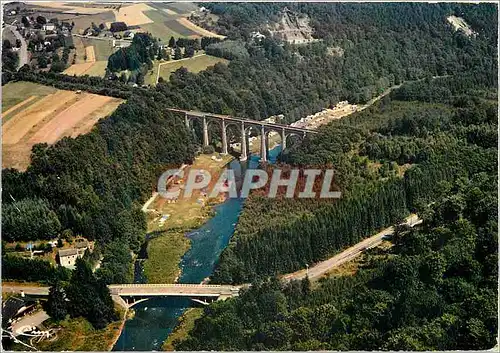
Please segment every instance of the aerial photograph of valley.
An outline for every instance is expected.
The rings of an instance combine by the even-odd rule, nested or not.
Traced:
[[[2,351],[495,351],[499,352],[498,297],[498,101],[498,2],[322,2],[2,1],[1,158],[1,251]]]

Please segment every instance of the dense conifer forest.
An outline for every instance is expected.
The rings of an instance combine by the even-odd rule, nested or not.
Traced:
[[[239,283],[252,281],[252,287],[239,297],[207,307],[187,340],[176,344],[179,350],[449,350],[486,349],[496,345],[497,325],[498,228],[497,203],[497,119],[496,88],[476,84],[471,74],[423,81],[406,85],[368,110],[331,124],[287,156],[289,162],[303,165],[335,163],[346,196],[334,203],[291,200],[270,201],[254,195],[247,202],[231,244],[223,253],[214,281]],[[411,210],[423,218],[423,224],[414,228],[398,227],[391,241],[392,248],[368,250],[356,273],[328,278],[312,289],[308,280],[286,284],[270,276],[293,271],[333,254],[384,227],[396,223]]]
[[[179,350],[427,350],[452,350],[489,349],[496,344],[498,318],[497,313],[497,176],[489,171],[485,172],[478,169],[474,173],[458,175],[440,183],[434,195],[432,204],[416,209],[423,219],[423,226],[412,229],[399,228],[392,239],[393,247],[388,250],[371,250],[354,276],[341,276],[328,279],[313,289],[307,280],[284,284],[273,278],[255,282],[252,287],[236,298],[216,303],[205,309],[204,316],[196,322],[189,338],[175,347]]]

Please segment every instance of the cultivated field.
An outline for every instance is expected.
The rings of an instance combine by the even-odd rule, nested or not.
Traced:
[[[176,38],[182,37],[199,38],[203,36],[224,38],[223,36],[213,33],[195,25],[186,18],[193,11],[197,9],[197,6],[191,3],[150,3],[150,10],[143,12],[153,22],[140,25],[141,29],[150,33],[154,36],[161,39],[163,42],[167,42],[170,38],[172,36]]]
[[[38,7],[45,7],[52,8],[56,10],[60,10],[67,13],[93,14],[101,13],[106,10],[106,6],[102,4],[90,3],[87,4],[82,2],[77,4],[73,3],[49,2],[37,2],[32,4]]]
[[[115,98],[86,93],[78,93],[71,91],[59,90],[52,88],[25,82],[8,83],[3,88],[5,102],[7,107],[3,112],[2,127],[2,143],[3,153],[2,168],[15,168],[23,170],[29,165],[32,146],[38,143],[44,143],[53,144],[64,136],[74,137],[89,132],[94,124],[101,118],[105,117],[112,113],[123,100]],[[13,94],[18,96],[21,101],[15,105],[10,98]],[[33,88],[32,92],[28,88]]]
[[[216,37],[222,39],[226,37],[209,31],[203,28],[196,25],[190,21],[186,18],[178,18],[177,22],[181,25],[190,30],[194,32],[196,37],[204,37],[202,36],[211,37]]]
[[[2,87],[2,122],[5,122],[6,118],[8,118],[7,111],[17,105],[21,106],[25,104],[25,100],[31,97],[37,98],[42,97],[55,92],[56,90],[55,88],[48,86],[39,85],[34,83],[28,82],[24,82],[20,83],[10,83]]]
[[[64,73],[68,75],[75,75],[79,76],[84,75],[103,77],[107,66],[107,59],[115,50],[112,45],[112,42],[107,40],[99,40],[74,36],[73,40],[76,50],[76,58],[75,63],[65,70]]]
[[[144,3],[138,3],[128,6],[123,6],[118,10],[113,10],[117,22],[125,22],[129,26],[133,26],[145,24],[154,22],[150,18],[143,13],[145,11],[149,11],[154,9]]]
[[[98,13],[92,15],[76,16],[69,21],[74,22],[75,26],[72,32],[76,34],[83,34],[83,32],[86,28],[90,27],[92,22],[98,25],[102,23],[106,24],[108,23],[115,22],[115,13],[109,9],[106,9],[104,12]]]
[[[164,11],[155,9],[150,11],[144,12],[148,17],[153,20],[153,23],[144,24],[140,26],[143,31],[151,33],[155,37],[161,39],[162,42],[167,43],[172,36],[176,38],[183,37],[180,33],[178,33],[173,29],[169,27],[166,23],[170,21],[175,21],[178,16],[175,14],[169,14]]]

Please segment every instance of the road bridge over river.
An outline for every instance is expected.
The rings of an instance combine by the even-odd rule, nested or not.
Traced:
[[[243,286],[220,285],[200,284],[113,284],[108,286],[110,293],[114,300],[125,306],[131,306],[152,297],[162,297],[166,296],[177,297],[187,297],[192,299],[197,302],[206,303],[217,300],[222,300],[239,295],[239,291]],[[23,293],[27,295],[44,297],[49,295],[49,287],[35,286],[7,285],[2,285],[2,292]]]

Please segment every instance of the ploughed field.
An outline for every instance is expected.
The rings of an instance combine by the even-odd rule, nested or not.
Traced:
[[[3,87],[2,108],[2,168],[14,168],[25,171],[30,162],[30,156],[33,145],[40,143],[53,144],[65,136],[74,137],[89,132],[98,120],[111,114],[124,100],[121,99],[82,92],[67,91],[28,82],[11,82]]]

